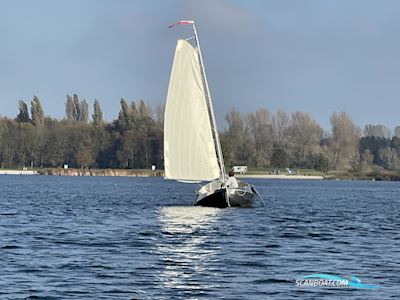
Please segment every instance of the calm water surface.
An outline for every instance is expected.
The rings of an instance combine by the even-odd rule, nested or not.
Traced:
[[[158,178],[50,177],[37,176],[0,176],[0,299],[276,299],[400,299],[400,183],[349,181],[304,181],[252,180],[267,202],[266,208],[259,206],[249,209],[220,209],[193,207],[194,186],[175,183]],[[357,276],[366,284],[381,285],[381,289],[371,290],[344,288],[327,288],[295,287],[295,280],[313,273],[326,273],[344,277]]]

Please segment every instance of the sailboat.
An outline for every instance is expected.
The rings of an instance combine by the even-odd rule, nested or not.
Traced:
[[[164,121],[164,154],[165,178],[187,183],[198,183],[209,182],[204,185],[198,185],[194,205],[223,208],[228,207],[251,207],[257,192],[253,186],[238,180],[238,187],[232,188],[224,185],[227,180],[219,135],[202,57],[200,45],[194,21],[180,21],[170,26],[181,25],[192,25],[194,35],[187,39],[179,39],[176,46],[166,101]]]

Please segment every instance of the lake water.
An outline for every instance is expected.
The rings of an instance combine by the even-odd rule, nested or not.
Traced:
[[[194,186],[153,178],[7,176],[0,176],[0,299],[271,299],[400,299],[400,182],[332,181],[248,180],[255,185],[266,201],[266,207],[219,209],[190,206],[194,199]],[[343,277],[356,276],[365,284],[380,285],[380,289],[329,288],[323,287],[296,287],[295,280],[314,273],[324,273]]]

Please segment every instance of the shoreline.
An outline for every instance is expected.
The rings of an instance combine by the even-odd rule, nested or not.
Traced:
[[[154,171],[146,169],[72,169],[74,168],[67,169],[45,168],[47,169],[31,170],[16,170],[8,169],[0,170],[0,175],[34,175],[57,176],[99,176],[122,177],[164,177],[164,170],[156,170]],[[325,178],[323,176],[307,175],[283,175],[261,174],[242,174],[244,175],[237,174],[236,178],[263,179],[275,179],[298,180],[306,179],[309,180],[321,180]]]
[[[7,169],[3,170],[0,170],[0,175],[34,175],[39,175],[38,171],[34,170],[14,170]]]
[[[56,176],[98,176],[123,177],[159,177],[164,176],[164,170],[155,170],[155,171],[143,169],[81,169],[77,169],[45,168],[46,169],[28,170],[2,169],[0,169],[0,175],[33,175]]]
[[[241,178],[258,179],[276,179],[295,180],[323,180],[324,178],[323,176],[309,175],[285,175],[259,174],[253,174],[255,175],[249,174],[245,174],[241,175],[236,175],[237,178]]]
[[[147,169],[72,169],[74,168],[66,169],[55,169],[49,168],[51,169],[43,169],[38,171],[39,175],[58,176],[94,176],[125,177],[157,177],[164,176],[164,170],[154,170],[154,171]]]
[[[131,177],[164,177],[164,170],[136,169],[79,169],[71,168],[67,169],[59,168],[45,168],[41,169],[0,169],[0,175],[15,175],[30,176],[35,175],[58,176],[88,176]],[[372,173],[368,174],[350,173],[328,174],[320,175],[308,175],[270,174],[254,174],[250,173],[246,174],[236,174],[235,176],[239,179],[247,179],[288,180],[356,180],[391,181],[400,181],[400,174],[394,173]]]

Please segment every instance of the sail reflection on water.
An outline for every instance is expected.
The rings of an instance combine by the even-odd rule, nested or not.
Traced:
[[[219,249],[216,242],[216,236],[210,236],[210,230],[215,227],[215,223],[221,210],[216,208],[186,206],[188,207],[174,207],[162,207],[159,212],[159,219],[163,236],[162,242],[158,243],[156,247],[158,253],[161,261],[162,270],[159,279],[161,284],[166,288],[187,289],[205,289],[204,284],[199,284],[198,280],[202,275],[207,276],[210,262],[211,264]]]

